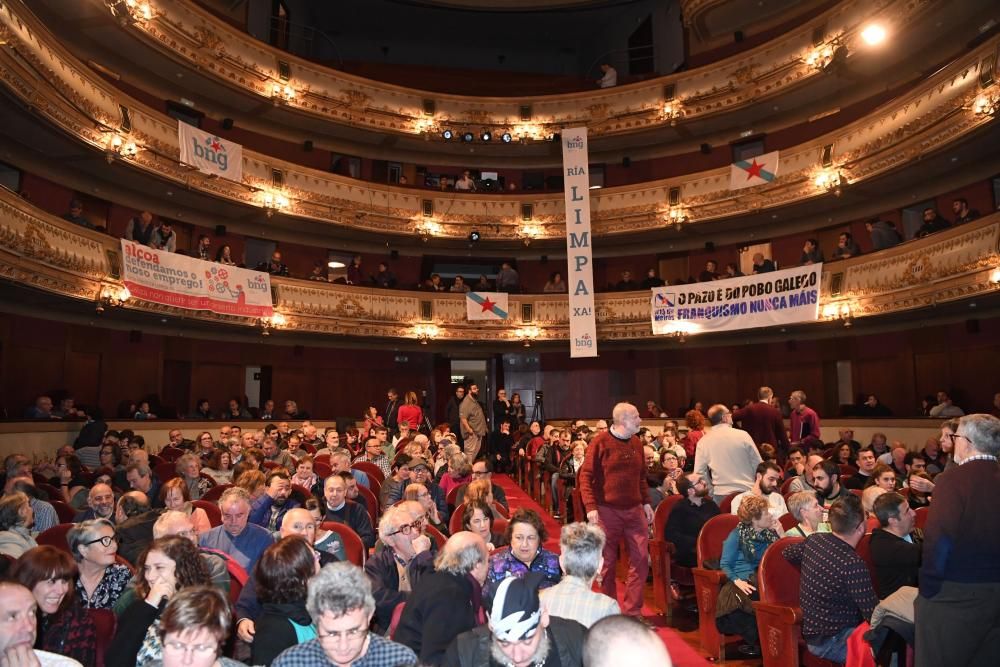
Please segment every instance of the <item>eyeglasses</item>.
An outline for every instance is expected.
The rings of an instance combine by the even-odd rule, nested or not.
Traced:
[[[950,433],[945,435],[951,439],[951,440],[953,447],[957,438],[965,438],[965,436],[957,433]]]
[[[118,542],[116,534],[111,536],[105,536],[88,541],[84,542],[84,546],[88,546],[93,545],[99,543],[104,547],[109,547],[112,542]]]
[[[346,639],[348,643],[354,643],[367,637],[368,633],[368,627],[364,626],[342,631],[335,631],[329,632],[317,631],[317,639],[322,643],[335,643],[339,640]]]
[[[482,477],[486,476],[490,474],[489,471],[473,471],[472,474],[473,477]]]
[[[399,534],[409,535],[414,530],[421,530],[426,516],[421,516],[421,517],[409,524],[405,524],[401,526],[395,531],[386,535],[387,537]]]
[[[173,640],[163,641],[164,648],[181,653],[187,654],[188,652],[204,656],[204,655],[218,651],[218,644],[202,644],[188,645],[178,641]]]

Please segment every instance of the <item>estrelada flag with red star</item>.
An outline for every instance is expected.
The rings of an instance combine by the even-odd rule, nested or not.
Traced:
[[[466,301],[467,309],[467,317],[469,321],[492,320],[505,320],[508,316],[508,295],[504,293],[476,292],[468,292]]]
[[[735,190],[773,182],[778,173],[779,152],[775,151],[747,159],[738,161],[731,165],[730,184],[730,189]]]

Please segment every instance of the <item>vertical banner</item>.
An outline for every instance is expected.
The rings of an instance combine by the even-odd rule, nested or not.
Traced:
[[[563,155],[568,269],[568,297],[571,357],[597,357],[597,347],[591,238],[591,214],[589,196],[589,165],[586,127],[564,129],[561,134]]]

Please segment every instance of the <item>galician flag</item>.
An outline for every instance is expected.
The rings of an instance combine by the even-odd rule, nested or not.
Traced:
[[[772,182],[778,174],[779,152],[775,151],[744,160],[737,161],[731,165],[730,191]]]
[[[487,320],[505,320],[508,316],[508,294],[504,293],[468,292],[466,301],[467,309],[467,317],[468,321]]]

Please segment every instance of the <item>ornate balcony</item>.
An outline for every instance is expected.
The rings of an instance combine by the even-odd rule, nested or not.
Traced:
[[[532,242],[555,244],[564,238],[563,195],[534,196],[525,194],[509,196],[439,194],[363,183],[245,150],[243,183],[207,177],[179,163],[176,121],[116,90],[61,47],[33,16],[18,16],[10,3],[0,8],[0,24],[7,47],[0,52],[0,81],[39,116],[122,166],[225,201],[265,210],[277,216],[291,216],[382,236],[460,240],[476,229],[485,243],[502,242],[514,248],[524,242],[528,225]],[[759,214],[769,209],[833,197],[836,191],[818,183],[821,172],[836,171],[839,187],[868,182],[913,163],[915,159],[963,142],[993,121],[993,115],[978,112],[976,100],[982,97],[981,75],[995,60],[1000,38],[996,35],[907,94],[887,104],[865,118],[781,153],[781,175],[770,184],[733,192],[729,188],[728,167],[630,186],[605,189],[591,193],[594,235],[611,241],[631,238],[663,242],[664,236],[691,226],[711,232],[710,222]],[[680,225],[666,201],[676,188],[685,218]],[[531,220],[523,220],[522,203],[533,204]],[[424,199],[431,199],[432,216],[424,216]],[[274,171],[281,173],[283,185],[274,187]],[[128,108],[129,124],[125,128],[121,109]],[[829,166],[823,167],[824,153],[829,153]],[[990,83],[986,92],[997,90],[997,83]],[[267,202],[284,202],[279,210]]]
[[[468,323],[464,295],[372,289],[272,277],[273,299],[277,315],[268,321],[171,308],[130,298],[118,278],[121,261],[118,240],[76,226],[45,213],[8,192],[0,190],[0,277],[10,283],[37,289],[75,301],[90,301],[109,318],[121,311],[153,317],[177,317],[193,323],[214,324],[280,336],[290,332],[296,335],[435,344],[476,341],[498,346],[564,342],[568,335],[568,304],[566,295],[511,295],[507,321]],[[917,314],[923,309],[1000,296],[1000,213],[877,253],[823,266],[820,322],[801,326],[806,331],[838,322],[848,325],[874,316]],[[596,294],[596,312],[599,341],[652,341],[649,292]],[[716,335],[705,335],[699,343],[710,344]]]

